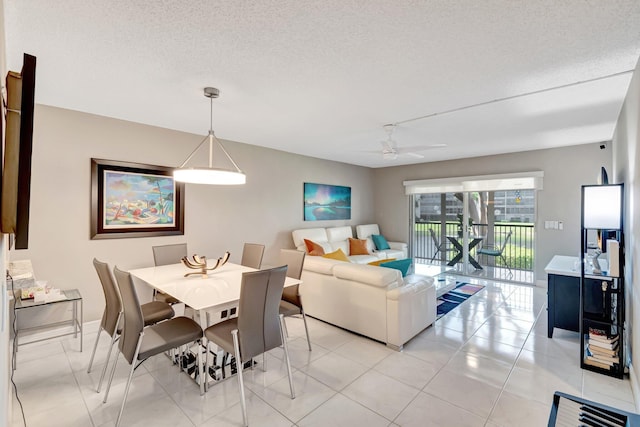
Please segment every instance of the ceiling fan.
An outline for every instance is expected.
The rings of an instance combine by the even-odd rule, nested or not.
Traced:
[[[447,144],[437,144],[402,147],[398,147],[397,142],[391,137],[396,127],[396,124],[387,124],[383,126],[383,128],[387,134],[387,140],[381,141],[382,149],[382,155],[384,160],[394,160],[401,156],[417,158],[424,158],[425,156],[415,151],[422,151],[435,148],[445,147]]]

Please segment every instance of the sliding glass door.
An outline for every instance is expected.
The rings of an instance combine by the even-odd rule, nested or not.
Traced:
[[[528,283],[533,283],[534,260],[535,190],[531,189],[516,190],[478,191],[413,194],[414,213],[413,217],[412,256],[420,263],[442,266],[445,270],[453,270],[461,274]]]

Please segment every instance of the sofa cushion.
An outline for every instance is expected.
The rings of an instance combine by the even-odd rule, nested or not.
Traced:
[[[329,275],[333,275],[333,269],[336,265],[345,264],[344,262],[320,256],[314,257],[306,257],[304,261],[303,272],[308,271],[321,274]]]
[[[404,251],[400,250],[390,249],[382,251],[377,251],[374,253],[378,258],[379,259],[389,259],[393,258],[395,260],[403,259],[406,258]]]
[[[364,240],[349,238],[349,255],[368,255],[370,254],[367,248],[366,240]]]
[[[390,249],[390,248],[389,244],[384,236],[375,234],[370,236],[371,237],[375,246],[377,250],[385,250]]]
[[[380,267],[396,269],[400,271],[404,278],[407,274],[409,269],[413,261],[410,257],[405,259],[391,261],[380,264]]]
[[[320,256],[325,254],[324,248],[320,245],[317,243],[307,239],[304,239],[304,241],[308,254],[314,256]]]
[[[353,237],[352,230],[350,226],[343,226],[339,227],[331,227],[326,229],[326,234],[329,242],[347,241],[347,239]]]
[[[360,225],[356,226],[356,234],[359,239],[365,239],[371,236],[372,235],[380,235],[380,233],[379,228],[377,224],[367,224],[363,225]]]
[[[332,259],[345,262],[350,262],[349,258],[347,256],[341,249],[337,249],[336,251],[324,254],[323,257]]]
[[[341,249],[345,254],[349,254],[349,244],[347,239],[340,241],[334,241],[327,244],[331,247],[331,250],[325,250],[325,252],[332,252],[338,249]]]
[[[390,285],[397,285],[398,283],[402,283],[401,273],[397,270],[393,269],[382,269],[375,266],[340,263],[339,265],[335,265],[333,269],[333,275],[337,278],[354,281],[367,284],[371,286],[380,287],[386,287]]]
[[[367,264],[371,262],[373,262],[379,259],[376,255],[350,255],[349,258],[352,263],[359,264]]]

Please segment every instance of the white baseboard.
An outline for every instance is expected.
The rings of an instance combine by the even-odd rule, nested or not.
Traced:
[[[635,406],[636,410],[640,407],[640,383],[638,379],[637,374],[633,368],[633,366],[630,362],[629,367],[629,372],[632,392]]]

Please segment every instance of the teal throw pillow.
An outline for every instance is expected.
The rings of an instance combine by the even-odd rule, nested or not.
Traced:
[[[411,266],[413,261],[410,257],[406,259],[396,260],[383,263],[379,264],[380,267],[392,268],[400,271],[403,277],[407,276],[408,271]]]
[[[390,249],[390,247],[385,237],[381,235],[371,235],[374,244],[377,250],[385,250]]]

